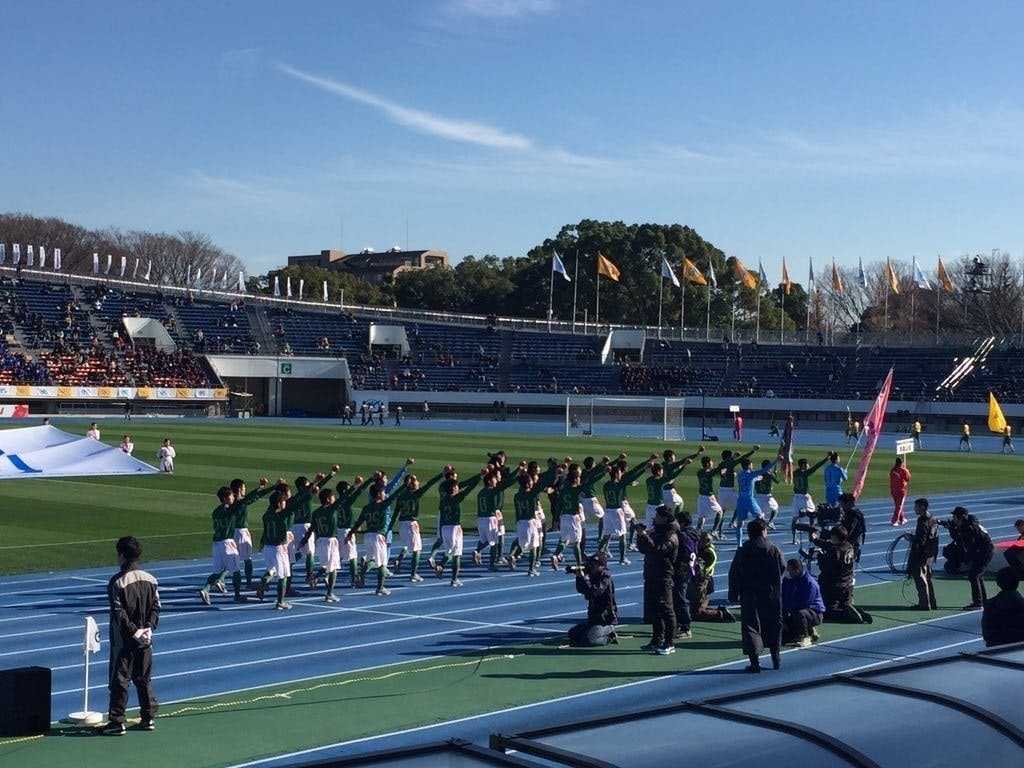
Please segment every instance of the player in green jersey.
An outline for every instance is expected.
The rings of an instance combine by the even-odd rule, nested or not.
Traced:
[[[348,563],[350,575],[350,584],[352,588],[363,586],[363,580],[357,564],[357,550],[354,540],[347,539],[347,535],[354,523],[356,515],[353,509],[359,497],[374,481],[373,477],[368,478],[356,477],[351,485],[348,481],[340,481],[336,486],[336,499],[334,503],[337,512],[338,524],[339,554],[340,560]]]
[[[661,464],[664,473],[663,477],[664,483],[661,503],[670,508],[674,513],[683,507],[683,500],[674,487],[674,481],[682,474],[684,470],[706,450],[702,443],[696,452],[677,460],[674,451],[667,449],[663,451]],[[648,526],[653,527],[653,512]]]
[[[269,484],[268,478],[261,477],[255,490],[247,493],[246,484],[242,479],[236,478],[231,481],[230,487],[234,496],[234,501],[231,508],[235,517],[234,521],[235,531],[234,537],[238,550],[238,558],[244,565],[246,589],[253,589],[252,537],[248,527],[248,507],[256,501],[270,494],[275,488]],[[278,482],[285,482],[282,477]]]
[[[447,495],[442,496],[439,506],[439,517],[445,554],[440,563],[433,567],[438,578],[442,577],[445,566],[450,562],[452,566],[452,577],[450,583],[452,587],[461,587],[462,583],[459,578],[463,548],[463,533],[461,523],[462,513],[461,504],[483,478],[483,474],[477,474],[461,485],[457,479],[448,484]]]
[[[698,518],[697,530],[701,532],[709,515],[713,515],[712,531],[708,534],[713,538],[719,536],[715,529],[720,526],[723,510],[714,493],[714,480],[721,477],[722,469],[714,467],[712,458],[704,455],[701,459],[701,468],[696,473],[698,484],[697,509],[696,510]]]
[[[314,573],[314,546],[315,538],[305,536],[309,528],[314,500],[322,487],[339,471],[340,466],[335,463],[327,473],[317,473],[312,483],[303,475],[295,480],[296,491],[287,502],[289,512],[293,519],[292,528],[293,539],[289,544],[289,555],[294,557],[296,562],[305,554],[305,570],[307,583],[312,585]],[[306,545],[301,548],[297,545],[299,541],[307,541]],[[293,596],[298,593],[291,589],[288,595]]]
[[[217,494],[220,504],[212,511],[213,534],[212,555],[214,570],[198,593],[202,601],[206,606],[211,604],[209,593],[210,587],[219,586],[219,591],[225,591],[221,580],[226,572],[231,573],[235,602],[245,602],[246,598],[241,593],[241,576],[238,563],[238,549],[233,537],[235,516],[232,510],[234,495],[229,487],[225,486],[219,489]]]
[[[601,540],[599,550],[607,552],[612,538],[619,539],[619,565],[627,565],[631,563],[626,557],[626,544],[627,524],[635,519],[635,513],[629,505],[628,496],[628,488],[639,479],[657,457],[654,453],[650,458],[643,460],[632,468],[628,468],[624,457],[612,463],[609,468],[609,480],[605,482],[602,488],[605,505],[605,520],[604,535]]]
[[[312,579],[314,588],[320,577],[324,577],[326,582],[326,591],[325,602],[334,603],[340,600],[334,593],[337,574],[341,561],[338,534],[338,517],[335,493],[329,488],[320,490],[319,496],[320,506],[313,511],[306,537],[315,535],[317,558],[320,563],[320,568]]]
[[[762,461],[761,468],[761,476],[755,481],[754,490],[757,502],[762,510],[768,510],[768,526],[771,531],[775,529],[774,520],[779,509],[779,505],[772,492],[773,486],[779,482],[779,475],[772,468],[772,461],[767,459]]]
[[[581,467],[577,464],[570,464],[558,494],[558,506],[555,516],[560,532],[560,540],[551,559],[551,568],[556,571],[562,562],[562,551],[571,546],[577,567],[583,565],[581,542],[583,525],[583,514],[580,498],[583,488]]]
[[[268,510],[262,515],[263,531],[261,546],[265,558],[267,569],[256,586],[256,595],[259,600],[263,600],[269,584],[273,579],[278,578],[276,609],[281,610],[289,610],[293,606],[284,600],[291,576],[291,557],[288,551],[288,542],[291,535],[292,516],[286,509],[288,494],[288,488],[286,484],[283,489],[279,488],[270,494]]]
[[[547,490],[536,486],[536,479],[540,475],[534,476],[528,472],[519,478],[520,489],[513,498],[513,503],[515,512],[517,536],[506,562],[511,570],[515,570],[519,557],[528,553],[530,558],[528,576],[533,577],[539,575],[538,563],[540,556],[540,535],[543,525],[539,501],[540,494]]]
[[[346,541],[352,541],[361,528],[365,531],[363,542],[367,560],[367,569],[375,568],[377,572],[377,583],[376,594],[380,596],[390,595],[390,591],[384,585],[387,568],[387,547],[386,536],[389,519],[388,510],[395,494],[387,497],[385,486],[376,483],[371,489],[371,501],[363,507],[357,519],[346,536]]]
[[[418,477],[412,474],[406,476],[404,484],[395,495],[394,511],[389,528],[393,529],[396,522],[398,523],[399,533],[402,548],[396,559],[395,573],[400,572],[404,558],[411,549],[412,555],[410,582],[421,582],[424,578],[418,574],[418,570],[422,549],[422,541],[418,522],[420,502],[428,490],[439,482],[445,475],[440,472],[422,485]]]
[[[815,509],[815,503],[809,491],[809,477],[829,460],[829,454],[811,467],[806,458],[799,459],[793,473],[793,486],[792,519],[791,526],[792,544],[797,544],[797,534],[796,525],[801,514],[806,511]]]
[[[516,484],[520,473],[526,470],[525,460],[513,471],[502,471],[507,469],[502,462],[489,464],[490,471],[484,477],[484,487],[477,494],[477,519],[478,543],[472,555],[474,564],[482,566],[482,552],[490,546],[489,571],[496,571],[503,556],[504,532],[503,516],[504,492]],[[500,452],[494,456],[504,458],[504,454]]]
[[[603,531],[604,509],[597,497],[595,483],[605,475],[610,458],[605,455],[599,463],[591,455],[583,460],[583,471],[581,479],[581,493],[580,500],[584,515],[582,522],[583,528],[581,543],[581,550],[585,555],[587,534],[586,523],[588,517],[592,515],[598,519],[598,542],[602,538]]]

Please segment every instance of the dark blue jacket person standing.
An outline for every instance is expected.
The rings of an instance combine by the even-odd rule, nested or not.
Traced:
[[[782,553],[767,539],[767,522],[757,517],[747,525],[748,538],[738,550],[730,567],[728,592],[730,602],[739,602],[741,607],[741,630],[743,651],[751,661],[745,671],[761,672],[759,657],[766,646],[770,650],[774,669],[779,669],[782,621],[781,576],[785,569]]]

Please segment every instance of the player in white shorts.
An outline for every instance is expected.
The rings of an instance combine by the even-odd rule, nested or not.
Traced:
[[[234,538],[238,551],[238,559],[244,566],[246,589],[252,589],[253,568],[252,555],[253,549],[251,535],[248,525],[248,507],[254,502],[270,494],[275,488],[269,484],[268,478],[261,476],[257,489],[247,493],[245,482],[239,478],[233,479],[229,485],[235,498],[232,507],[235,529]],[[285,483],[282,477],[278,483]]]
[[[171,443],[170,438],[165,438],[161,447],[156,454],[160,464],[160,470],[165,473],[173,473],[174,469],[174,461],[176,457],[176,452]]]
[[[222,592],[226,591],[221,581],[225,573],[231,573],[236,602],[245,602],[245,598],[241,593],[241,579],[239,568],[237,547],[233,538],[234,524],[234,515],[232,509],[234,497],[230,488],[226,486],[220,488],[217,493],[220,504],[212,513],[213,531],[212,553],[213,571],[198,594],[205,605],[211,605],[209,594],[210,587],[216,587]]]
[[[513,500],[515,512],[517,538],[506,561],[511,570],[515,570],[519,557],[527,553],[530,558],[528,576],[533,577],[539,575],[538,567],[540,552],[539,497],[546,489],[535,487],[535,477],[529,474],[521,474],[519,478],[520,489],[515,495]]]
[[[461,587],[462,583],[459,578],[463,548],[463,532],[461,524],[462,515],[461,504],[483,478],[483,474],[478,474],[468,480],[465,484],[460,486],[458,480],[449,481],[447,494],[442,495],[439,507],[442,537],[445,554],[441,563],[434,566],[435,573],[439,578],[443,575],[444,567],[450,562],[452,566],[452,577],[450,583],[452,587]]]
[[[288,550],[288,544],[293,535],[290,530],[290,517],[286,511],[287,490],[275,490],[270,496],[268,509],[262,516],[263,532],[261,543],[266,565],[266,571],[257,584],[256,593],[257,598],[262,601],[270,581],[278,579],[276,609],[281,610],[289,610],[293,606],[284,599],[291,576],[291,560]]]
[[[583,488],[581,468],[576,464],[570,464],[567,475],[561,485],[558,496],[558,507],[556,511],[560,533],[560,540],[551,559],[552,570],[557,570],[562,560],[562,552],[567,548],[571,548],[577,565],[583,565],[582,551],[583,525],[584,517],[580,496]]]
[[[638,480],[649,466],[650,461],[646,459],[628,470],[624,457],[609,465],[609,480],[605,482],[602,488],[605,504],[605,520],[604,531],[599,550],[607,552],[612,539],[617,539],[619,543],[619,564],[627,566],[630,562],[626,557],[626,547],[627,521],[635,518],[635,514],[628,502],[627,496],[629,486]]]
[[[385,581],[388,552],[386,536],[389,521],[387,510],[393,498],[386,496],[385,486],[379,482],[370,488],[371,501],[362,508],[359,516],[345,536],[346,541],[352,541],[361,528],[365,531],[363,542],[368,569],[372,567],[377,571],[377,582],[376,595],[385,597],[391,593],[385,586]]]
[[[475,565],[482,566],[482,552],[490,546],[489,563],[489,571],[496,571],[503,556],[504,530],[503,518],[504,492],[518,481],[518,475],[526,468],[526,462],[521,462],[519,467],[507,473],[507,477],[502,477],[501,463],[488,465],[490,470],[484,478],[484,487],[477,492],[477,520],[478,544],[472,555]],[[495,457],[504,455],[499,452]]]
[[[754,488],[756,501],[761,510],[767,513],[768,528],[774,530],[774,520],[779,509],[779,504],[772,493],[773,485],[779,482],[778,474],[771,468],[772,462],[766,459],[761,463],[761,476],[755,482]]]
[[[713,521],[712,528],[710,534],[712,538],[721,537],[717,530],[722,519],[724,512],[714,493],[714,485],[715,477],[721,474],[721,468],[713,468],[713,460],[708,456],[703,456],[701,460],[701,468],[696,473],[698,484],[697,506],[696,510],[698,518],[697,530],[702,530],[705,523],[710,517]]]
[[[797,544],[797,535],[796,524],[803,511],[815,509],[815,503],[809,491],[809,477],[828,461],[828,455],[813,466],[809,466],[808,460],[804,458],[799,459],[793,473],[793,488],[792,519],[791,526],[792,544]]]
[[[582,524],[583,528],[581,543],[581,551],[586,553],[586,545],[587,531],[586,526],[588,517],[592,516],[598,520],[598,540],[602,539],[604,510],[596,495],[595,488],[596,482],[602,478],[606,471],[609,461],[608,457],[603,457],[599,464],[592,456],[584,458],[581,479],[580,501],[583,512]]]
[[[314,587],[321,576],[325,578],[326,584],[325,602],[334,603],[340,601],[334,591],[337,575],[341,561],[340,545],[338,537],[338,514],[335,493],[330,489],[322,489],[319,494],[320,506],[312,512],[309,532],[305,533],[307,538],[315,535],[316,556],[321,566],[311,580]]]

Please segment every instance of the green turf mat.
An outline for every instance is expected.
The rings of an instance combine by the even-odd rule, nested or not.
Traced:
[[[21,768],[46,768],[75,765],[88,768],[136,761],[147,768],[219,766],[405,729],[618,685],[740,660],[738,624],[694,624],[693,639],[680,642],[677,654],[663,658],[638,650],[649,638],[648,626],[623,627],[621,645],[597,649],[570,649],[562,645],[564,638],[479,652],[469,652],[308,681],[165,705],[153,733],[131,731],[123,738],[94,736],[90,729],[57,728],[48,736],[20,741],[0,740],[0,762]],[[917,596],[911,584],[880,583],[857,592],[857,603],[875,616],[873,625],[822,625],[820,644],[784,655],[783,666],[799,665],[802,654],[840,653],[850,668],[889,660],[888,654],[844,651],[840,640],[859,634],[888,630],[953,613],[970,599],[966,580],[936,580],[939,604],[953,608],[923,613],[905,608]],[[934,648],[974,637],[970,634],[934,626]],[[683,686],[680,698],[701,698],[702,676]],[[770,684],[770,672],[759,677],[758,684]],[[637,700],[637,706],[667,703]]]

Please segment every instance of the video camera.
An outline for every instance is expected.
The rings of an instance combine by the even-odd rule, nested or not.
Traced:
[[[811,527],[816,526],[822,528],[833,525],[838,524],[841,518],[841,511],[839,507],[823,503],[819,503],[814,510],[807,509],[800,511],[799,518],[806,518],[811,521]],[[798,531],[801,524],[798,522]]]

